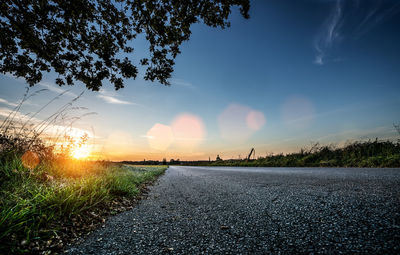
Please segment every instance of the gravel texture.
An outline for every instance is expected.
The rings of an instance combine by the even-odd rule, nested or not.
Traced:
[[[241,254],[260,254],[271,253],[278,254],[307,253],[339,254],[343,253],[400,254],[400,169],[302,168],[242,168],[220,167],[179,167],[171,166],[151,189],[147,199],[141,201],[134,209],[110,218],[105,225],[74,246],[70,247],[66,250],[67,254]]]

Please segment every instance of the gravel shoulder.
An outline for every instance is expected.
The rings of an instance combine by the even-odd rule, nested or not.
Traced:
[[[167,171],[150,190],[148,197],[131,210],[112,217],[101,227],[79,243],[66,249],[66,254],[158,254],[162,253],[183,254],[254,254],[277,253],[373,253],[400,254],[400,169],[297,168],[261,168],[195,167],[171,166]]]

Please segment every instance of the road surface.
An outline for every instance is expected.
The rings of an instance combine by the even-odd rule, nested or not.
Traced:
[[[66,254],[213,254],[318,253],[338,254],[343,253],[400,254],[400,169],[354,169],[332,168],[263,168],[197,167],[171,166],[167,171],[151,189],[147,199],[141,201],[134,209],[110,218],[106,224],[80,243],[67,249]]]

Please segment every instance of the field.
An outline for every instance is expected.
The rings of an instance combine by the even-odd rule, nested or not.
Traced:
[[[166,170],[167,166],[131,166],[94,159],[90,159],[89,137],[87,133],[77,136],[71,134],[75,122],[86,116],[93,114],[92,112],[78,113],[86,108],[73,106],[83,93],[78,95],[64,104],[42,120],[36,118],[45,108],[54,109],[50,106],[67,92],[67,90],[52,98],[37,111],[29,114],[22,113],[21,108],[27,101],[46,91],[46,89],[37,90],[31,93],[28,87],[20,102],[0,123],[0,254],[39,253],[47,254],[61,249],[68,242],[93,229],[106,221],[106,216],[131,208],[140,195],[145,189],[145,185],[153,181]],[[73,112],[81,114],[77,116],[71,115]]]
[[[137,166],[133,167],[106,162],[95,162],[71,160],[55,160],[41,163],[33,169],[26,168],[20,157],[16,155],[8,155],[8,159],[3,155],[0,165],[0,180],[1,184],[0,191],[0,253],[18,253],[48,251],[60,249],[72,237],[76,237],[93,229],[97,225],[102,223],[106,220],[105,216],[130,208],[146,184],[152,181],[165,171],[166,167],[143,167]]]
[[[386,141],[381,141],[377,139],[373,141],[356,142],[350,143],[343,147],[327,146],[321,146],[317,144],[308,149],[303,149],[296,153],[271,155],[254,159],[241,159],[243,160],[231,159],[225,160],[219,159],[215,161],[204,161],[182,162],[183,165],[222,166],[243,166],[266,167],[353,167],[382,168],[387,167],[392,168],[396,168],[400,167],[400,142]]]
[[[30,115],[21,115],[20,108],[25,101],[41,92],[40,90],[30,94],[28,89],[20,103],[0,124],[0,254],[16,254],[33,253],[48,254],[59,251],[68,243],[75,240],[105,223],[108,216],[130,209],[145,190],[147,184],[153,181],[167,169],[167,161],[124,162],[136,164],[135,165],[88,159],[86,150],[89,138],[87,134],[73,137],[69,133],[74,122],[91,113],[85,113],[79,116],[68,116],[69,111],[83,108],[72,106],[82,94],[71,100],[43,121],[35,121],[35,116],[65,92],[52,99],[37,112]],[[234,160],[198,161],[188,162],[176,160],[170,160],[169,165],[179,164],[217,166],[320,167],[400,167],[400,142],[374,140],[376,141],[354,142],[341,147],[315,145],[309,149],[304,149],[297,153],[272,155],[255,159]],[[49,139],[46,140],[47,131],[53,126],[64,127]],[[146,166],[137,164],[153,164]]]

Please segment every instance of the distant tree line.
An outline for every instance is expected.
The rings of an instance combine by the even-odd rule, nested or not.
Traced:
[[[124,164],[139,165],[180,165],[182,162],[181,163],[180,159],[170,159],[169,163],[165,157],[162,161],[156,160],[145,160],[145,159],[142,161],[125,161],[119,162]]]
[[[350,143],[343,147],[336,147],[332,145],[328,146],[321,146],[315,143],[310,149],[302,149],[297,153],[271,155],[264,157],[259,157],[255,160],[241,159],[230,159],[224,160],[218,155],[215,160],[182,161],[178,159],[171,159],[168,163],[165,158],[161,161],[148,160],[138,161],[124,161],[121,163],[137,165],[177,165],[200,166],[239,166],[262,167],[393,167],[395,168],[400,167],[400,141],[395,142],[389,141],[381,141],[377,139],[373,141],[358,142],[360,141]]]

